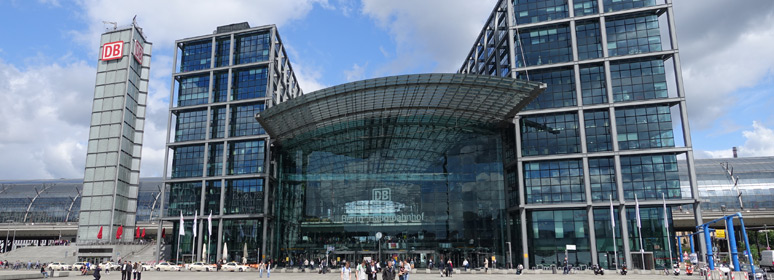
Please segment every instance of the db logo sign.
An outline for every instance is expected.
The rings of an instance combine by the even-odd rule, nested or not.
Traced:
[[[117,41],[115,42],[107,43],[103,45],[103,47],[101,55],[101,60],[105,61],[107,60],[120,59],[123,55],[123,50],[124,42],[122,41]]]
[[[372,192],[372,200],[383,201],[390,201],[391,199],[391,189],[387,188],[381,188],[379,189],[373,189]]]

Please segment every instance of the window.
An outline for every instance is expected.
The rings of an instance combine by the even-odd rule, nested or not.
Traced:
[[[212,213],[215,215],[219,215],[220,213],[221,188],[221,183],[220,179],[215,181],[206,181],[205,204],[205,212],[201,213],[203,217],[205,214]],[[207,230],[205,227],[205,233]],[[216,229],[213,230],[217,231]]]
[[[668,98],[668,91],[665,72],[664,63],[660,58],[655,59],[633,60],[614,62],[610,63],[611,71],[611,80],[614,102],[620,102],[664,98]]]
[[[568,9],[567,0],[513,0],[514,9],[516,12],[516,20],[517,24],[523,24],[539,22],[565,18],[569,16]]]
[[[269,33],[252,33],[254,34],[241,35],[236,38],[235,58],[234,64],[244,64],[269,60],[270,41],[270,37]]]
[[[565,62],[572,61],[571,35],[569,25],[562,24],[543,27],[519,30],[519,37],[515,38],[516,50],[520,50],[522,45],[526,62],[522,60],[522,55],[516,57],[518,67],[532,66]]]
[[[609,56],[619,56],[661,51],[662,49],[658,17],[657,15],[640,15],[635,17],[618,19],[610,18],[606,23],[606,28],[608,44],[608,52]]]
[[[211,112],[210,126],[211,130],[210,131],[210,138],[214,139],[223,138],[225,134],[226,116],[226,107],[212,107]]]
[[[181,210],[183,215],[187,216],[190,215],[194,215],[195,211],[199,210],[201,194],[201,182],[186,182],[182,183],[172,183],[170,184],[168,216],[179,216]]]
[[[229,64],[230,45],[231,42],[229,37],[224,37],[222,38],[218,38],[216,42],[216,67],[228,66]]]
[[[185,43],[181,46],[181,50],[182,54],[181,59],[180,71],[185,72],[206,69],[210,68],[212,51],[211,41],[207,40],[205,41],[201,41]]]
[[[576,17],[598,13],[597,0],[574,0],[573,5],[574,10],[574,14]]]
[[[605,110],[601,110],[597,111],[584,111],[584,117],[586,136],[587,152],[592,153],[592,152],[613,151],[613,146],[611,137],[610,126],[609,111]]]
[[[584,60],[602,57],[603,53],[600,29],[600,25],[598,21],[594,20],[595,21],[578,21],[576,24],[576,33],[578,49],[578,60]]]
[[[254,118],[255,114],[264,110],[264,103],[252,103],[254,104],[238,105],[231,107],[230,134],[231,137],[259,135],[266,133],[259,123]]]
[[[263,168],[265,157],[265,142],[261,140],[254,141],[234,142],[229,143],[228,171],[228,175],[251,174],[264,172]]]
[[[520,122],[521,128],[522,156],[528,156],[578,153],[580,150],[579,128],[578,117],[576,113],[558,113],[556,114],[551,114],[522,117]]]
[[[629,9],[645,7],[652,6],[659,4],[663,4],[663,0],[608,0],[604,0],[604,5],[606,12],[610,12]]]
[[[202,177],[204,157],[204,145],[194,145],[192,146],[185,146],[175,147],[172,166],[172,178]]]
[[[206,126],[207,110],[198,110],[196,111],[185,111],[179,112],[176,120],[175,133],[175,142],[198,140],[204,140],[206,133]]]
[[[202,75],[200,76],[184,77],[179,80],[178,97],[178,106],[188,106],[204,104],[208,102],[209,94],[208,96],[209,88],[209,75]]]
[[[264,68],[258,68],[235,71],[232,84],[232,100],[240,100],[265,97],[267,88],[267,68],[263,67]]]
[[[656,155],[628,156],[621,156],[621,171],[625,200],[633,200],[636,193],[639,200],[661,200],[663,193],[667,199],[674,198],[681,198],[681,194],[676,155],[671,154],[660,154]]]
[[[608,201],[612,195],[613,201],[618,198],[617,194],[616,179],[615,166],[613,158],[591,158],[588,160],[589,164],[589,175],[592,200],[595,201]]]
[[[674,147],[674,141],[670,110],[669,106],[638,106],[640,107],[617,108],[616,111],[617,138],[620,150],[643,149],[669,147]]]
[[[543,82],[548,84],[548,88],[534,100],[528,104],[525,110],[543,109],[573,106],[577,105],[574,72],[573,68],[563,68],[559,69],[529,71],[530,80]],[[524,78],[521,72],[518,78]]]
[[[228,72],[217,72],[214,74],[213,89],[213,102],[217,103],[218,102],[224,102],[228,101]]]
[[[591,262],[589,227],[588,224],[588,215],[585,209],[575,209],[573,210],[561,210],[533,211],[527,215],[528,221],[528,228],[533,229],[528,232],[528,248],[534,248],[530,256],[530,265],[533,266],[540,264],[545,266],[563,263],[565,256],[566,245],[576,245],[576,251],[569,251],[568,262],[574,266],[585,265]]]
[[[208,164],[207,168],[208,172],[207,176],[218,176],[222,175],[223,161],[223,156],[224,150],[223,152],[224,144],[222,143],[214,143],[209,145],[208,157]]]
[[[263,213],[263,179],[242,179],[226,180],[227,183],[225,197],[225,214],[252,214]]]
[[[564,161],[554,161],[532,162],[524,163],[524,171],[525,198],[527,203],[541,203],[545,204],[550,203],[583,202],[585,199],[583,168],[581,160],[568,160]]]
[[[608,102],[607,95],[605,73],[603,65],[585,65],[580,67],[581,89],[583,105],[603,104]]]

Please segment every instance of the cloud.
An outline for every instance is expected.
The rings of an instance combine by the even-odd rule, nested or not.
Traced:
[[[417,62],[431,63],[431,70],[442,72],[456,72],[469,52],[495,5],[496,1],[492,0],[474,1],[466,0],[430,0],[424,1],[402,0],[383,1],[377,0],[363,0],[362,7],[362,13],[374,19],[379,26],[387,30],[396,42],[396,57],[377,74],[396,74],[414,70],[421,67]]]
[[[12,65],[0,60],[0,105],[0,117],[3,121],[0,131],[0,152],[5,160],[0,161],[0,178],[28,179],[45,178],[79,178],[83,176],[86,153],[86,145],[96,69],[83,62],[79,62],[63,65],[55,64],[38,66],[27,69],[19,69]]]
[[[364,76],[366,68],[368,67],[368,63],[366,61],[365,65],[362,66],[358,64],[353,64],[352,69],[344,71],[345,79],[349,82],[360,80],[362,80]]]
[[[742,136],[746,139],[744,144],[738,147],[738,156],[743,157],[751,157],[774,156],[774,144],[774,130],[766,127],[758,121],[753,121],[752,126],[752,130],[746,130],[742,132]],[[698,158],[729,158],[733,156],[730,146],[727,150],[705,151],[697,151],[696,156]]]
[[[774,2],[767,0],[736,1],[732,6],[726,0],[695,0],[693,1],[678,1],[674,3],[683,74],[688,102],[688,110],[692,128],[701,130],[710,128],[717,119],[727,114],[740,97],[732,95],[736,91],[754,86],[771,73],[774,62],[774,54],[767,46],[774,45]]]
[[[98,45],[99,34],[105,31],[105,26],[101,21],[110,21],[117,22],[121,25],[130,24],[133,17],[137,14],[138,25],[142,27],[149,41],[153,42],[155,48],[172,48],[174,40],[202,35],[210,33],[218,26],[240,22],[249,22],[251,26],[257,26],[271,24],[282,26],[290,21],[302,18],[317,4],[328,6],[327,0],[286,0],[282,1],[262,0],[255,1],[249,0],[220,1],[190,0],[157,1],[153,0],[119,1],[80,0],[79,4],[84,10],[84,19],[89,27],[88,31],[75,33],[81,35],[80,39],[90,47]]]

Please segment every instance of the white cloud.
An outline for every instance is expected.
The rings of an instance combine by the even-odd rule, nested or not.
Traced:
[[[62,65],[56,64],[27,69],[21,69],[0,60],[0,105],[0,118],[4,122],[0,129],[0,152],[5,160],[0,161],[0,178],[28,179],[45,178],[79,178],[83,176],[93,91],[96,70],[83,62]]]
[[[467,0],[430,0],[424,1],[402,0],[383,1],[375,0],[363,0],[362,13],[374,19],[382,28],[386,28],[397,44],[396,59],[379,72],[377,76],[384,74],[397,74],[416,68],[418,60],[425,62],[429,60],[435,64],[434,71],[447,72],[455,72],[461,65],[466,55],[474,44],[476,37],[482,29],[496,2],[492,0],[473,1]]]
[[[345,79],[349,82],[360,80],[362,80],[364,76],[366,68],[368,67],[368,63],[366,61],[365,65],[362,66],[358,64],[353,64],[352,69],[344,71]]]
[[[742,136],[746,139],[744,144],[738,147],[738,156],[743,157],[751,157],[774,156],[774,134],[774,130],[766,127],[758,121],[754,121],[752,125],[752,130],[746,130],[742,132]],[[728,158],[733,156],[732,151],[730,146],[729,149],[712,151],[697,151],[696,156],[698,158]]]
[[[717,0],[697,0],[695,1],[675,1],[675,8],[684,79],[692,128],[701,130],[710,128],[717,119],[727,114],[737,101],[737,97],[732,94],[738,90],[755,86],[771,72],[774,61],[774,54],[768,46],[774,45],[774,2],[766,0],[737,1],[731,6],[727,1]]]

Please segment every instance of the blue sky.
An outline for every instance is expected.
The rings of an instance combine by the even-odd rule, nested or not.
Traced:
[[[277,24],[302,88],[306,92],[350,81],[389,75],[430,72],[454,72],[468,52],[494,5],[495,0],[308,0],[260,1],[151,1],[46,0],[41,1],[0,0],[0,93],[0,179],[82,178],[99,37],[106,27],[101,21],[115,21],[122,25],[130,23],[134,14],[154,46],[151,67],[151,82],[141,176],[160,176],[163,165],[164,138],[174,40],[210,33],[219,25],[245,21],[252,25]],[[732,146],[740,146],[740,156],[774,156],[774,69],[774,2],[767,0],[750,0],[732,4],[722,0],[676,0],[675,6],[679,44],[694,148],[698,157],[728,157]]]

